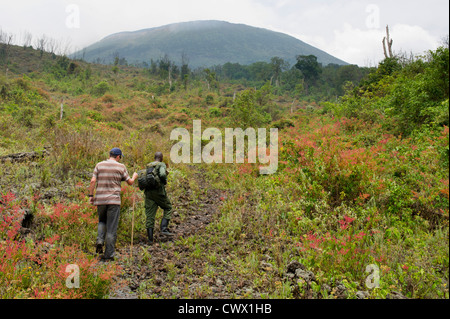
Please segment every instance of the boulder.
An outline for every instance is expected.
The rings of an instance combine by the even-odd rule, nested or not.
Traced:
[[[306,267],[302,264],[297,261],[291,261],[287,267],[287,272],[290,273],[294,273],[295,275],[296,270],[299,269],[306,270]]]

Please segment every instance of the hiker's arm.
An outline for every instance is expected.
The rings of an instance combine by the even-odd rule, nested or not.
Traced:
[[[97,180],[95,177],[92,177],[92,178],[90,182],[89,189],[88,188],[89,192],[89,195],[94,195],[94,191]]]
[[[130,184],[130,186],[134,184],[135,180],[138,178],[138,174],[136,172],[134,173],[132,178],[127,180],[126,182],[127,182],[129,186]]]
[[[167,184],[167,175],[168,173],[166,169],[166,166],[163,162],[162,164],[159,168],[159,174],[161,182],[165,185]]]
[[[90,182],[89,188],[88,190],[88,194],[90,197],[90,202],[93,203],[93,199],[94,191],[97,180],[95,177],[96,176],[93,176]],[[93,196],[90,196],[91,195]]]

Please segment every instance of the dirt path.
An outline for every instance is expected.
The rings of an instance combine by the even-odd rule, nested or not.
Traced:
[[[148,245],[146,235],[141,233],[137,241],[133,246],[132,260],[130,260],[131,245],[117,249],[119,256],[117,261],[123,268],[123,274],[118,278],[121,283],[110,295],[110,299],[130,299],[139,298],[139,294],[145,291],[145,295],[162,298],[172,298],[177,296],[184,287],[180,282],[180,288],[173,288],[168,292],[163,287],[171,267],[184,272],[188,258],[184,258],[189,254],[188,248],[183,245],[177,245],[176,242],[180,239],[186,240],[195,234],[201,234],[206,226],[212,222],[215,214],[219,211],[223,198],[227,196],[226,192],[212,188],[201,168],[192,168],[193,176],[199,189],[199,193],[196,201],[192,201],[192,191],[186,187],[180,198],[171,198],[174,208],[174,214],[168,229],[176,235],[171,239],[159,235],[159,227],[155,224],[154,245]],[[193,270],[193,277],[198,271],[194,265],[190,264]],[[161,211],[157,212],[157,224],[161,217]]]

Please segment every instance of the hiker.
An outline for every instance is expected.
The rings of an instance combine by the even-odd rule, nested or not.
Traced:
[[[115,246],[117,235],[117,231],[119,220],[121,200],[120,194],[121,190],[121,182],[126,181],[129,185],[133,185],[138,175],[135,171],[132,178],[129,177],[127,170],[124,164],[119,163],[123,156],[122,151],[118,148],[113,148],[109,154],[110,158],[97,164],[94,170],[89,189],[90,203],[97,206],[99,219],[98,228],[98,235],[96,243],[96,254],[103,254],[103,246],[106,240],[105,251],[101,259],[102,261],[114,260]],[[94,190],[97,183],[95,198],[94,195]]]
[[[168,174],[166,165],[163,161],[163,155],[161,152],[157,152],[154,157],[155,161],[147,165],[147,168],[152,167],[159,178],[160,182],[158,186],[154,189],[144,189],[145,199],[146,226],[149,244],[153,244],[153,231],[155,222],[155,218],[158,207],[164,210],[164,214],[160,226],[160,234],[167,236],[174,236],[168,229],[168,225],[172,215],[172,205],[167,195],[165,187],[167,183],[167,176]]]

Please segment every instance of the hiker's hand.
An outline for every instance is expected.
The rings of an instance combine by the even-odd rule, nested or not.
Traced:
[[[90,197],[89,200],[90,204],[92,204],[93,206],[94,202],[94,197]]]
[[[135,180],[138,178],[138,174],[135,172],[133,175],[132,179]]]

